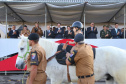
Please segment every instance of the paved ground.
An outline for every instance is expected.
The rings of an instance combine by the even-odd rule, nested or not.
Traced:
[[[23,76],[23,74],[9,74],[5,76],[4,74],[0,74],[0,84],[25,84],[27,77],[27,75],[25,75],[24,80],[23,82],[25,83],[22,83],[22,80],[21,80]],[[101,80],[101,81],[94,83],[97,84],[105,84],[104,80]],[[49,79],[47,79],[47,83],[45,84],[51,84]],[[74,83],[72,84],[76,84],[78,83]]]

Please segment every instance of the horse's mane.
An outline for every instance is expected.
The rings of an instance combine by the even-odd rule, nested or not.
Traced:
[[[46,55],[47,59],[51,56],[55,54],[57,50],[57,48],[59,44],[55,43],[55,42],[47,40],[48,39],[39,39],[39,44],[43,47],[46,52]]]

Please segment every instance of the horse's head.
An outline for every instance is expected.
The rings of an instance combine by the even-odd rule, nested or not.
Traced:
[[[28,38],[23,36],[24,35],[20,36],[21,38],[20,42],[18,46],[18,56],[16,60],[16,67],[19,69],[24,69],[25,68],[25,64],[24,59],[25,61],[29,53],[29,45]]]
[[[26,60],[27,56],[28,56],[30,51],[29,46],[28,38],[23,36],[21,36],[21,40],[18,47],[19,47],[18,57],[17,58],[16,63],[16,67],[19,69],[24,69],[25,68],[25,64],[24,60]],[[46,53],[46,58],[47,60],[50,56],[54,55],[57,50],[57,48],[59,44],[55,43],[55,42],[44,39],[39,39],[39,43],[44,49]]]

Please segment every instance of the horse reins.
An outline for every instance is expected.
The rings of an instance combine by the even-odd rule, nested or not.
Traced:
[[[30,53],[29,50],[29,43],[27,39],[27,51],[23,57],[21,56],[17,56],[19,57],[25,60],[27,59],[25,59],[26,55]]]

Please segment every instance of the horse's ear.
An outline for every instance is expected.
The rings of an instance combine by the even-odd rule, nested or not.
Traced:
[[[21,35],[20,36],[21,39],[25,37],[24,36],[23,34]]]

